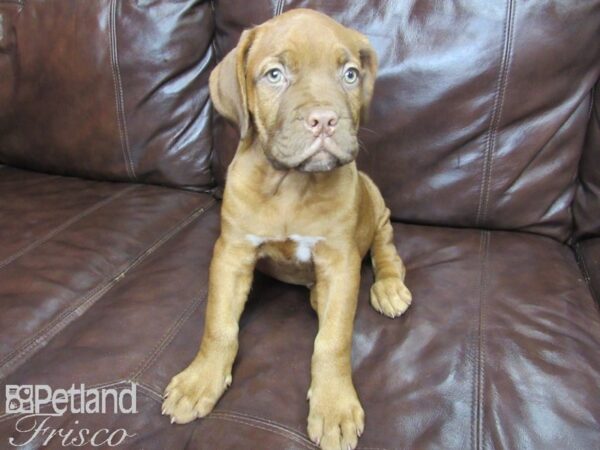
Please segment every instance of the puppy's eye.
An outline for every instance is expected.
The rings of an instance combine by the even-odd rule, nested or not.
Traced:
[[[270,70],[266,73],[266,77],[268,81],[272,84],[278,84],[280,83],[284,80],[284,76],[282,70],[278,68],[275,68]]]
[[[358,81],[359,77],[359,72],[356,68],[350,67],[345,70],[343,75],[343,79],[346,84],[352,85],[356,83]]]

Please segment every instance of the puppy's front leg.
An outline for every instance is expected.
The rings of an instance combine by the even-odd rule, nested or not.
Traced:
[[[341,450],[354,449],[357,444],[357,438],[362,433],[364,425],[364,414],[351,379],[351,351],[353,324],[355,315],[360,278],[360,257],[357,250],[336,250],[320,244],[315,249],[313,257],[316,275],[316,282],[312,294],[316,307],[319,320],[319,329],[315,342],[312,364],[312,380],[308,396],[310,403],[310,411],[308,419],[308,433],[311,439],[325,450]]]
[[[406,270],[394,243],[393,230],[390,220],[390,210],[386,208],[375,234],[371,249],[371,258],[375,274],[375,282],[371,288],[371,305],[379,312],[391,318],[397,317],[406,311],[412,300],[412,295],[404,283]]]
[[[198,417],[203,417],[210,412],[232,380],[231,371],[238,348],[238,323],[251,285],[253,272],[256,260],[256,251],[254,246],[242,241],[234,242],[221,236],[216,243],[210,269],[208,299],[203,339],[198,354],[188,367],[172,379],[165,391],[165,399],[163,405],[163,413],[171,416],[172,422],[187,423]]]

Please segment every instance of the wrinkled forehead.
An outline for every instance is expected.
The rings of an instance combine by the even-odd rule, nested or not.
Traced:
[[[293,71],[305,66],[322,67],[342,66],[349,62],[359,63],[359,34],[325,17],[306,15],[276,18],[257,28],[255,38],[248,55],[248,64],[255,68],[263,63],[278,62],[289,68]]]

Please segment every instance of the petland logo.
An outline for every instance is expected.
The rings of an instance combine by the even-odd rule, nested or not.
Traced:
[[[112,431],[105,428],[95,431],[85,428],[79,427],[79,420],[74,420],[73,425],[77,428],[53,428],[48,425],[50,419],[67,413],[76,414],[137,414],[137,387],[133,383],[127,388],[120,387],[86,388],[84,384],[77,386],[73,385],[68,389],[53,389],[47,385],[7,385],[5,389],[6,404],[5,409],[6,413],[23,415],[16,421],[16,431],[22,434],[19,438],[9,437],[9,444],[14,447],[24,447],[40,442],[43,448],[58,439],[64,447],[115,447],[136,434],[130,434],[123,428]]]

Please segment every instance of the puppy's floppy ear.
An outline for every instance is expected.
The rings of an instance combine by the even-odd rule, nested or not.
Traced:
[[[241,139],[245,138],[249,131],[250,121],[246,88],[246,65],[247,55],[255,35],[255,29],[243,31],[236,48],[230,51],[211,73],[209,81],[210,96],[216,109],[219,113],[239,127]]]
[[[375,81],[377,73],[378,63],[377,55],[374,49],[371,45],[369,41],[365,36],[360,36],[362,37],[361,41],[362,45],[359,51],[360,58],[364,73],[362,84],[362,94],[361,117],[362,123],[366,122],[368,118],[369,108],[373,93]]]

